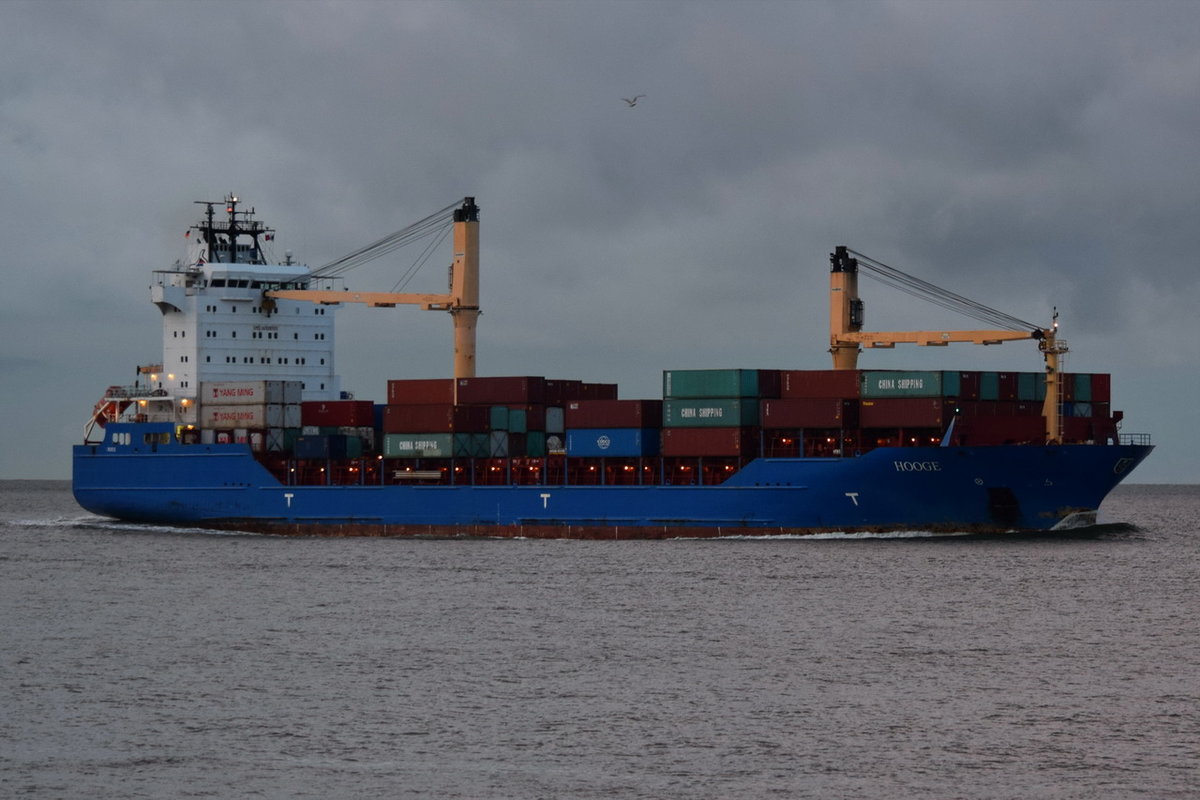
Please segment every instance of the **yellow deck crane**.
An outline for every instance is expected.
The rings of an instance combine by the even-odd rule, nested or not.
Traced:
[[[331,305],[343,303],[361,303],[373,307],[394,307],[398,305],[415,305],[427,310],[447,311],[451,316],[454,328],[454,378],[474,377],[476,365],[476,324],[479,313],[479,233],[478,210],[473,197],[466,197],[453,213],[453,259],[451,267],[449,292],[445,294],[424,293],[360,292],[313,289],[277,289],[264,292],[264,298],[298,300]]]
[[[1043,328],[1022,321],[912,277],[843,246],[838,246],[830,256],[830,348],[834,369],[856,369],[858,357],[863,347],[891,348],[900,343],[911,343],[920,346],[944,346],[956,341],[987,345],[1020,340],[1036,340],[1044,357],[1046,390],[1043,408],[1047,443],[1062,442],[1060,357],[1068,351],[1066,344],[1057,338],[1057,313],[1051,327]],[[947,331],[863,332],[863,304],[858,291],[859,261],[877,277],[901,290],[924,296],[939,305],[972,314],[1008,327],[1006,329]]]

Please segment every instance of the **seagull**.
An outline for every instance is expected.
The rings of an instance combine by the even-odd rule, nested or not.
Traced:
[[[639,99],[646,97],[646,94],[640,94],[633,97],[632,99],[628,98],[620,98],[627,103],[629,107],[635,107]]]

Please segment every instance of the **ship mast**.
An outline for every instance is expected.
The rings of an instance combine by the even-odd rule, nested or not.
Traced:
[[[206,249],[208,261],[222,263],[243,263],[264,264],[265,260],[259,239],[260,235],[269,238],[274,231],[254,218],[255,210],[239,211],[237,207],[240,200],[235,194],[231,193],[226,196],[224,203],[228,217],[225,223],[215,221],[214,206],[218,205],[218,201],[193,201],[205,207],[205,220],[198,228]],[[246,250],[239,250],[238,239],[243,236],[249,236],[252,242]]]

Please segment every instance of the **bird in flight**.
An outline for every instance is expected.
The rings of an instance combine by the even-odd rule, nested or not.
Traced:
[[[629,107],[635,107],[639,99],[646,97],[646,94],[640,94],[630,98],[620,98],[627,103]]]

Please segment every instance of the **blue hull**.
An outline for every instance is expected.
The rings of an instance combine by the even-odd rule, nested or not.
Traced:
[[[756,459],[719,486],[579,486],[543,485],[461,486],[289,486],[281,483],[257,461],[245,445],[166,445],[152,446],[74,446],[74,496],[90,512],[127,521],[288,534],[342,535],[511,536],[570,538],[647,538],[801,534],[829,531],[951,531],[982,532],[1047,531],[1089,523],[1105,496],[1154,449],[1148,445],[1100,445],[880,448],[854,458]]]

